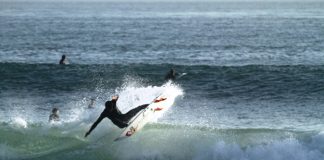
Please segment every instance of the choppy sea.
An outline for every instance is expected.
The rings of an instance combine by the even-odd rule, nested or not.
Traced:
[[[322,160],[324,156],[324,2],[316,2],[68,2],[58,2],[0,1],[0,160],[54,160],[58,159],[81,160],[136,159],[253,160]],[[117,104],[123,113],[143,103],[147,103],[162,92],[170,89],[183,93],[178,96],[172,108],[158,120],[147,125],[133,137],[119,142],[112,141],[123,131],[116,127],[107,119],[101,122],[88,138],[82,137],[104,108],[104,102],[116,94],[121,96]],[[48,118],[53,106],[59,108],[61,121],[57,123],[48,123]],[[181,75],[171,84],[164,80],[165,75],[172,67]],[[67,56],[70,65],[57,65],[63,53]],[[87,108],[91,98],[95,99],[94,109]]]

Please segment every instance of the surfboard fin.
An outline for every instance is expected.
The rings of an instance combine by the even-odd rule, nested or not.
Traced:
[[[158,107],[153,110],[155,111],[161,111],[163,108]]]
[[[166,100],[168,98],[162,98],[154,100],[154,103],[156,103]]]

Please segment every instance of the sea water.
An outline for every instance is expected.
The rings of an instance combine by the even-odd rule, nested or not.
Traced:
[[[320,1],[314,2],[143,2],[62,2],[0,1],[0,159],[35,159],[44,160],[67,159],[85,160],[92,159],[153,159],[277,160],[322,160],[324,155],[324,3]],[[156,121],[145,126],[142,131],[130,138],[119,142],[112,141],[123,131],[106,119],[101,122],[88,138],[82,137],[104,108],[104,103],[114,95],[119,95],[118,106],[123,113],[141,104],[148,103],[165,90],[173,90],[179,94],[172,108]],[[165,75],[173,67],[178,74],[186,74],[170,84],[164,80]],[[49,123],[48,118],[53,107],[60,108],[60,122]],[[57,65],[63,53],[67,56],[70,65]],[[91,98],[95,99],[94,109],[87,109]]]

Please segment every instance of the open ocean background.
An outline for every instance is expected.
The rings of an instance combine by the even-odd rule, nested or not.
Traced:
[[[323,160],[324,154],[324,2],[181,2],[88,2],[26,2],[0,1],[0,160],[54,160],[58,159],[81,160],[135,159],[254,160]],[[133,137],[119,142],[112,142],[122,132],[106,118],[86,140],[82,137],[104,108],[103,103],[113,95],[119,94],[120,98],[117,104],[123,112],[143,103],[147,103],[163,91],[171,88],[184,93],[176,99],[174,106],[158,121],[149,124]],[[172,84],[166,83],[164,77],[171,67],[179,73],[187,73]],[[60,108],[61,123],[48,124],[48,117],[53,106]],[[70,64],[64,66],[58,65],[62,54],[66,55]],[[90,98],[96,98],[95,109],[87,109]]]

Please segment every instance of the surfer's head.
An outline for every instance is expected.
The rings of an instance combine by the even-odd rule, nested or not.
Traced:
[[[60,64],[67,64],[66,60],[66,56],[64,55],[62,55],[62,57],[59,63]]]
[[[52,110],[53,115],[54,114],[58,114],[59,112],[58,108],[54,107]]]
[[[90,102],[88,106],[88,108],[94,108],[95,99],[93,97],[92,99],[91,97]]]

